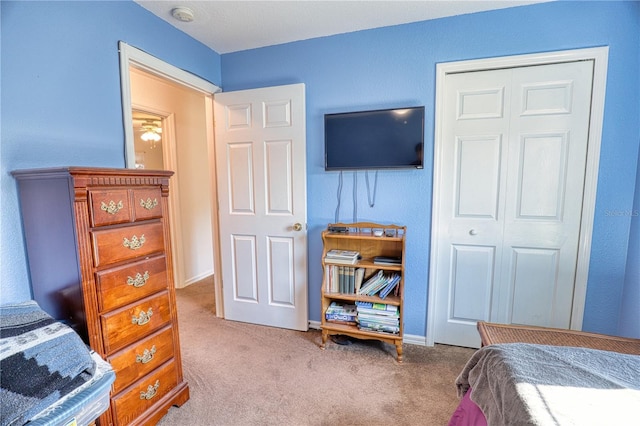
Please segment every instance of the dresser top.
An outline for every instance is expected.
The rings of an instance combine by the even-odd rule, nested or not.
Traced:
[[[156,177],[160,176],[169,177],[173,175],[174,171],[164,170],[136,169],[116,168],[91,167],[69,166],[67,167],[57,167],[15,170],[10,173],[17,179],[33,177],[54,176],[79,176],[83,175],[100,176],[111,176],[113,175],[139,177],[152,176]]]

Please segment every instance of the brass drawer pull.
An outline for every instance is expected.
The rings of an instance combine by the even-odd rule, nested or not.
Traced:
[[[157,199],[150,200],[152,199],[150,198],[149,197],[146,201],[142,199],[140,201],[140,205],[144,208],[148,210],[151,210],[158,205],[158,203]]]
[[[144,234],[139,238],[135,235],[130,240],[125,237],[123,241],[123,246],[132,250],[136,250],[142,247],[146,241]]]
[[[123,207],[123,203],[124,202],[120,201],[116,204],[112,199],[107,205],[105,202],[101,202],[101,209],[109,214],[115,214],[119,212]]]
[[[148,271],[145,271],[143,275],[139,273],[136,274],[135,278],[128,276],[127,283],[130,286],[137,288],[141,287],[145,285],[150,276]]]
[[[137,318],[134,314],[134,316],[132,316],[132,324],[136,324],[140,326],[147,324],[150,320],[153,313],[152,308],[148,308],[150,309],[145,313],[144,311],[140,312],[139,316]]]
[[[140,399],[144,399],[149,400],[156,396],[157,392],[158,389],[160,385],[159,380],[156,380],[155,384],[153,386],[149,385],[146,392],[142,391],[140,393]]]
[[[154,355],[156,352],[156,347],[154,344],[151,349],[145,349],[142,355],[136,355],[136,363],[140,363],[145,364],[149,362],[153,359]]]

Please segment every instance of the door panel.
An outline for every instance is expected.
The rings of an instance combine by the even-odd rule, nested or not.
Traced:
[[[217,94],[215,98],[216,142],[216,159],[218,172],[222,271],[225,315],[227,319],[300,330],[308,330],[306,211],[306,158],[304,84],[292,85]]]
[[[237,302],[240,301],[258,303],[258,292],[256,260],[256,242],[254,236],[232,235],[233,281],[233,300]]]
[[[499,135],[485,137],[463,137],[458,139],[458,153],[456,167],[458,172],[456,194],[456,217],[472,217],[478,219],[482,218],[497,220],[501,162],[501,139]]]
[[[453,245],[452,282],[451,288],[453,292],[451,296],[450,317],[453,320],[473,322],[478,318],[486,318],[490,314],[491,302],[491,293],[495,260],[495,247],[485,246],[473,246]]]
[[[266,175],[264,180],[265,184],[266,196],[267,204],[266,209],[269,215],[293,215],[293,199],[292,174],[292,163],[291,159],[292,145],[292,140],[281,140],[277,141],[266,141],[265,146],[265,171]]]
[[[567,134],[563,134],[531,135],[523,135],[521,139],[518,180],[516,214],[517,219],[534,219],[561,220],[564,199],[565,179],[567,171]]]
[[[253,156],[252,152],[253,146],[249,143],[241,142],[239,143],[230,143],[227,147],[227,156],[229,164],[228,172],[229,170],[228,186],[225,192],[229,195],[230,199],[229,203],[233,214],[255,214],[254,199],[254,189],[253,179],[251,174],[253,169],[252,160]]]
[[[534,324],[542,326],[551,326],[553,318],[555,295],[558,284],[558,250],[527,248],[515,248],[511,251],[511,277],[514,293],[510,317],[507,323],[524,324]]]
[[[269,251],[269,276],[268,274],[270,294],[269,303],[273,305],[279,305],[283,307],[295,308],[295,282],[292,272],[295,266],[290,263],[294,257],[293,254],[295,241],[291,238],[275,237],[270,237],[268,245]]]
[[[446,75],[443,113],[441,199],[438,205],[438,225],[435,320],[435,342],[478,347],[480,342],[475,326],[478,320],[569,328],[576,266],[584,180],[591,95],[592,61],[537,66]]]

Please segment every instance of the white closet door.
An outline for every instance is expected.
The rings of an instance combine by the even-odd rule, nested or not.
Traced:
[[[442,163],[437,250],[437,294],[435,318],[435,342],[478,348],[480,342],[476,327],[477,320],[569,328],[581,215],[591,94],[592,61],[557,64],[446,75],[443,140],[439,158]]]

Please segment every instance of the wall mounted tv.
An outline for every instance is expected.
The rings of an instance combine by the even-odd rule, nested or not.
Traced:
[[[423,169],[424,125],[424,106],[414,107],[326,114],[324,118],[325,142],[325,170],[350,170],[416,168]]]

